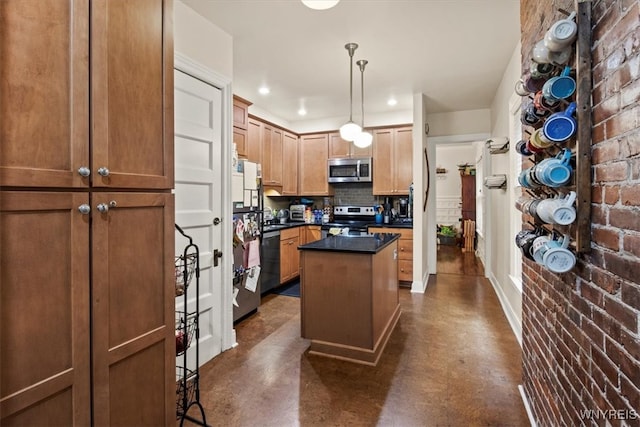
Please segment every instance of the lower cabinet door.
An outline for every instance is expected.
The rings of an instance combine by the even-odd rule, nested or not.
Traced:
[[[0,308],[0,426],[35,425],[85,426],[91,424],[90,377],[89,283],[89,193],[1,191],[0,199]]]
[[[94,193],[92,197],[92,320],[94,419],[95,425],[168,425],[175,421],[176,407],[175,392],[175,342],[174,311],[175,307],[174,272],[174,196],[168,193]]]

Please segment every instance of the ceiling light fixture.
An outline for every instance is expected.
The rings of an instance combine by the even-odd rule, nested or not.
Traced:
[[[259,93],[263,95],[266,95],[270,93],[270,89],[268,87],[264,86],[263,86],[259,88]]]
[[[397,100],[394,98],[390,98],[387,102],[388,105],[391,106],[395,106],[397,104]]]
[[[298,115],[303,116],[304,116],[308,113],[307,112],[302,106],[298,111]]]
[[[301,0],[303,4],[309,8],[316,10],[324,10],[329,9],[335,6],[339,1],[340,0]]]
[[[357,134],[353,141],[354,145],[360,148],[364,148],[370,146],[372,143],[372,134],[364,130],[364,73],[365,67],[369,62],[366,60],[359,60],[355,63],[359,66],[361,73],[361,109],[362,117],[361,128],[361,132]]]
[[[349,121],[345,124],[340,127],[340,134],[343,139],[347,141],[353,141],[354,139],[362,130],[360,126],[353,122],[352,116],[353,104],[353,56],[355,51],[359,46],[355,43],[349,43],[345,45],[350,57],[350,112]]]

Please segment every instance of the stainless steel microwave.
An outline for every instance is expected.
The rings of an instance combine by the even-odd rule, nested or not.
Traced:
[[[328,183],[334,183],[359,182],[372,182],[372,157],[366,157],[362,158],[350,158],[328,159]]]

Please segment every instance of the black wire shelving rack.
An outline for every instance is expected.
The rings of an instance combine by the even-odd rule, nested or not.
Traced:
[[[199,260],[199,247],[193,243],[193,239],[182,230],[176,223],[175,228],[190,242],[185,247],[183,253],[175,258],[175,270],[176,296],[184,296],[184,311],[176,311],[176,356],[182,358],[181,363],[176,368],[176,415],[180,422],[180,426],[183,426],[185,420],[203,426],[208,426],[204,409],[200,402],[199,347],[199,279],[200,275]],[[195,276],[195,311],[188,312],[188,287]],[[188,369],[187,358],[189,351],[195,351],[195,369]],[[189,410],[195,406],[198,410],[201,418],[196,418],[188,414]]]

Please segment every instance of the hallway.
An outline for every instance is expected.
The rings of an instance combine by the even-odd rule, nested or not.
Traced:
[[[456,247],[442,247],[438,254],[438,270],[444,272],[431,281],[425,294],[412,294],[406,287],[399,290],[402,314],[378,365],[371,367],[306,354],[308,342],[300,337],[299,298],[275,295],[264,297],[258,313],[238,325],[236,329],[239,346],[220,355],[202,368],[201,399],[206,411],[208,424],[215,426],[480,426],[488,425],[525,426],[529,424],[517,387],[521,380],[521,352],[490,283],[482,277],[482,267],[472,254],[464,254]]]

